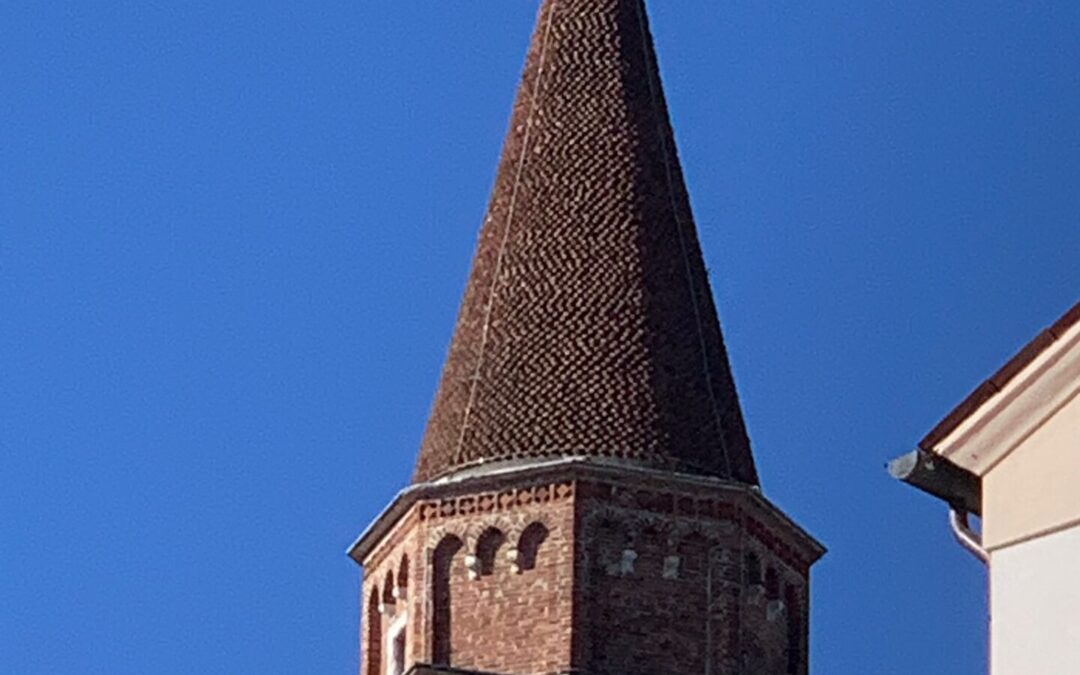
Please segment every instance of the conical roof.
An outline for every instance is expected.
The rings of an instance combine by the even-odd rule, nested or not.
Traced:
[[[677,155],[643,0],[545,0],[541,9],[469,282],[415,473],[417,483],[514,460],[576,456],[618,459],[640,466],[712,476],[756,484],[757,476]]]

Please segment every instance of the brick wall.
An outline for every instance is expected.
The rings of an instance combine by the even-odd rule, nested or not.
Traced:
[[[565,480],[486,492],[479,490],[418,502],[367,559],[364,598],[381,598],[382,611],[365,611],[363,674],[389,672],[388,626],[408,613],[406,670],[415,663],[434,663],[472,671],[530,675],[570,672],[617,675],[706,672],[707,661],[712,673],[755,673],[806,675],[806,625],[810,558],[787,521],[764,502],[738,490],[717,491],[673,481],[653,484]],[[397,599],[385,589],[396,587],[404,577],[408,584]],[[372,648],[372,636],[382,637],[381,647]]]
[[[449,577],[449,664],[459,667],[503,673],[542,673],[563,671],[570,667],[573,576],[573,504],[569,500],[543,508],[526,509],[512,515],[491,519],[460,516],[446,523],[447,527],[466,531],[465,545],[452,560]],[[530,533],[548,532],[538,547],[532,569],[523,569],[522,535],[531,524]],[[445,635],[448,627],[433,621],[433,635]],[[517,550],[517,564],[506,554]],[[432,662],[440,663],[442,654],[432,654]],[[498,544],[494,549],[487,542]]]
[[[574,628],[583,636],[578,661],[588,673],[650,674],[661,673],[735,673],[744,661],[748,672],[805,674],[806,664],[803,635],[790,631],[789,609],[783,601],[787,587],[801,603],[807,584],[805,570],[788,564],[743,525],[753,516],[737,503],[719,504],[728,515],[718,520],[691,513],[658,513],[654,503],[643,509],[641,503],[655,500],[652,492],[600,488],[590,497],[583,492],[578,508],[582,515],[579,529],[580,621]],[[801,604],[790,615],[798,622],[807,610]],[[776,590],[765,589],[765,576],[775,580]],[[754,573],[752,561],[757,561],[760,571]]]

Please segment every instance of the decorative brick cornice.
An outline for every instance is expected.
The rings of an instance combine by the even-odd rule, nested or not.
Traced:
[[[389,535],[416,504],[423,503],[427,506],[425,518],[446,518],[460,508],[510,510],[541,499],[553,500],[593,495],[601,499],[633,499],[635,504],[662,513],[684,514],[714,520],[737,519],[743,511],[773,534],[774,543],[763,542],[794,563],[800,561],[811,564],[825,553],[824,547],[769,501],[754,487],[721,479],[642,468],[631,463],[577,457],[517,465],[451,480],[415,485],[401,492],[394,501],[349,548],[349,555],[362,565],[380,539]],[[484,495],[497,498],[492,503],[475,501]],[[558,485],[566,485],[570,492],[560,491]]]
[[[614,483],[586,483],[581,484],[579,491],[582,497],[615,505],[627,511],[650,513],[668,517],[682,518],[689,522],[724,524],[743,531],[792,568],[805,576],[815,559],[801,552],[787,540],[791,538],[778,535],[776,524],[767,526],[761,517],[759,505],[749,503],[741,495],[727,495],[723,497],[694,495],[678,490],[658,490],[639,487],[627,488]]]
[[[574,496],[574,482],[558,482],[510,489],[497,492],[487,492],[420,502],[418,506],[419,520],[423,522],[430,522],[452,517],[495,513],[514,510],[532,505],[564,500]]]

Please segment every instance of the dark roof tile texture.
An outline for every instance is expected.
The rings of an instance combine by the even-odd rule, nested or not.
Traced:
[[[719,477],[757,484],[757,476],[676,152],[643,0],[546,0],[540,14],[458,322],[413,479],[420,483],[487,462],[566,456],[618,457],[645,466]]]

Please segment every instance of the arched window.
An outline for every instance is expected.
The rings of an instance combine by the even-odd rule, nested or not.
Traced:
[[[408,592],[409,574],[409,559],[408,555],[403,555],[399,565],[397,579],[396,596],[400,598],[404,598]]]
[[[535,570],[540,547],[550,534],[548,528],[541,523],[535,522],[526,527],[519,538],[518,548],[518,566],[523,571]]]
[[[395,589],[393,571],[388,571],[385,577],[382,595],[382,600],[384,604],[391,605],[395,603],[394,588]]]
[[[387,635],[385,647],[387,664],[386,673],[390,675],[404,675],[407,657],[408,635],[408,613],[404,611],[399,611],[388,629],[384,631]]]
[[[746,579],[746,583],[751,586],[758,586],[762,585],[762,568],[760,560],[756,553],[751,551],[746,553],[744,559]]]
[[[771,601],[780,599],[780,585],[777,570],[770,565],[765,572],[765,587],[767,599]]]
[[[371,590],[366,609],[366,615],[368,638],[365,653],[367,667],[366,671],[367,675],[381,675],[382,671],[382,615],[379,608],[380,602],[380,596],[378,586]]]
[[[432,625],[432,664],[448,666],[452,664],[452,622],[453,616],[452,595],[454,560],[463,547],[461,539],[450,534],[440,542],[433,552]]]
[[[494,571],[496,558],[499,550],[505,541],[505,536],[501,531],[496,528],[489,528],[477,539],[476,553],[479,569],[478,571],[480,576],[490,576]]]

